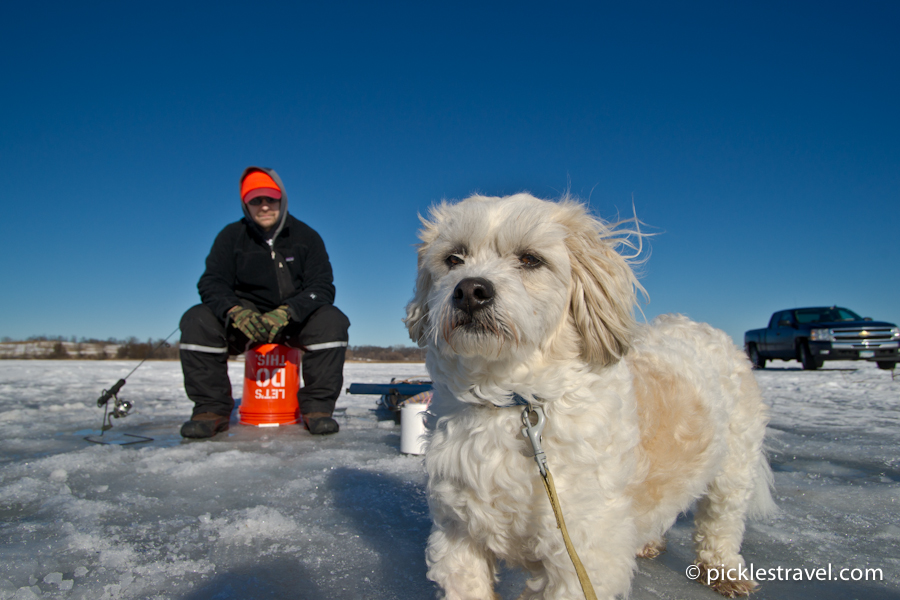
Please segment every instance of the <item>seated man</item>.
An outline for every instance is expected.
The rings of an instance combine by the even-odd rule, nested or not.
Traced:
[[[331,265],[322,239],[312,228],[288,214],[287,196],[279,176],[271,169],[248,167],[240,179],[241,204],[244,218],[225,227],[218,235],[206,260],[206,270],[197,283],[202,303],[189,309],[182,318],[180,352],[186,393],[195,404],[192,416],[181,428],[181,436],[188,438],[207,438],[227,429],[234,404],[226,357],[242,353],[252,345],[260,343],[281,343],[303,350],[302,366],[303,386],[297,394],[303,423],[312,434],[336,433],[339,427],[332,415],[343,381],[342,372],[348,339],[349,320],[333,303],[335,292]]]

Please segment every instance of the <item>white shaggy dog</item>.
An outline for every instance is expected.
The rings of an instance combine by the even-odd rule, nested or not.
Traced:
[[[628,594],[637,556],[656,556],[664,547],[664,536],[679,514],[694,505],[696,561],[714,588],[726,596],[751,592],[755,582],[713,575],[745,564],[739,552],[747,513],[764,513],[774,507],[769,490],[772,475],[762,449],[767,414],[747,359],[723,332],[680,316],[662,316],[649,326],[636,323],[634,312],[639,285],[626,259],[615,250],[624,240],[613,227],[590,217],[581,203],[566,199],[556,203],[523,194],[502,198],[474,196],[458,203],[434,206],[421,234],[416,289],[405,320],[412,339],[427,348],[427,367],[436,384],[432,410],[439,416],[426,453],[430,507],[434,523],[427,550],[428,577],[440,585],[447,599],[493,599],[497,560],[525,568],[531,574],[521,598],[572,599],[584,597],[540,477],[531,446],[522,435],[522,406],[512,406],[513,393],[544,409],[546,416],[543,444],[572,542],[600,599]]]

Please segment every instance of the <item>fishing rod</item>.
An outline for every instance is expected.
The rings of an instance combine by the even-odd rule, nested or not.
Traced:
[[[127,379],[151,357],[153,353],[163,346],[168,346],[168,340],[180,329],[177,326],[168,336],[153,348],[150,351],[145,358],[124,377],[120,379],[112,386],[108,390],[104,389],[97,401],[97,407],[104,407],[104,415],[102,423],[100,437],[107,430],[112,428],[112,418],[122,418],[128,415],[133,406],[132,402],[118,398],[118,393],[125,384]],[[110,414],[108,401],[114,399],[112,412]]]

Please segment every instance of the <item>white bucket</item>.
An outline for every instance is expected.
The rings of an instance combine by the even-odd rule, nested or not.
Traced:
[[[400,451],[405,454],[410,454],[419,455],[424,454],[425,439],[424,437],[426,430],[424,421],[425,413],[428,408],[428,404],[408,403],[401,406],[401,438]]]

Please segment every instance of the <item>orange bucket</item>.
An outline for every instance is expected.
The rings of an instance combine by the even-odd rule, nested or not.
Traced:
[[[299,349],[277,344],[263,344],[248,350],[245,355],[245,374],[241,405],[239,409],[239,423],[264,427],[298,423],[299,409],[297,395],[300,380],[299,369],[302,353]]]

